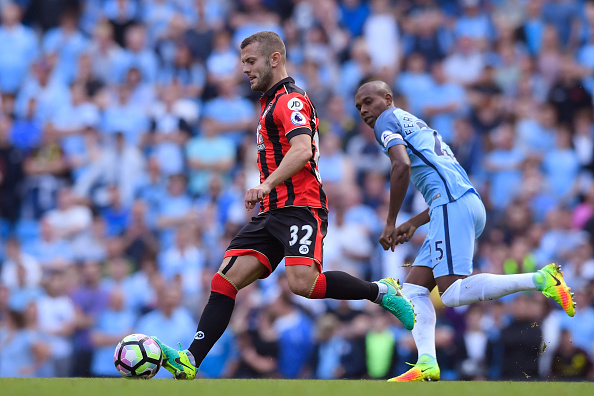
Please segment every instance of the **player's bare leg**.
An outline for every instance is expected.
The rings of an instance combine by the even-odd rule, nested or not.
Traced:
[[[267,268],[253,256],[225,257],[219,270],[212,280],[210,298],[202,313],[194,340],[188,350],[182,350],[178,351],[164,344],[155,338],[163,350],[165,358],[163,366],[174,375],[175,379],[194,379],[198,368],[212,347],[224,332],[228,325],[235,305],[235,297],[238,291],[252,283],[267,272]]]
[[[294,293],[312,299],[330,298],[342,300],[356,300],[367,299],[378,304],[393,314],[410,330],[414,327],[415,319],[412,304],[401,291],[398,282],[391,278],[383,279],[377,282],[367,282],[340,271],[329,271],[321,273],[318,267],[312,259],[312,265],[293,265],[287,264],[286,269],[289,286]]]

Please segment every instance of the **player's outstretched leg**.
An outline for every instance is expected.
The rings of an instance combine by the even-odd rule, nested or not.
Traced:
[[[479,301],[491,300],[521,291],[537,290],[558,302],[569,316],[575,316],[573,297],[563,278],[560,268],[557,264],[552,263],[547,265],[540,270],[534,273],[507,275],[497,275],[484,273],[457,280],[450,285],[441,296],[443,304],[452,307],[466,305]],[[440,278],[436,278],[437,283],[441,290]]]
[[[322,273],[316,272],[315,267],[308,267],[304,265],[292,265],[287,267],[287,274],[289,285],[294,293],[311,299],[318,299],[329,298],[341,300],[359,300],[366,299],[378,304],[398,318],[409,331],[414,327],[415,320],[413,307],[409,299],[404,296],[397,281],[391,278],[386,278],[376,282],[370,282],[359,279],[341,271],[329,271]]]
[[[152,337],[159,345],[163,353],[163,367],[172,373],[175,379],[192,380],[196,377],[197,370],[192,354],[187,350],[182,350],[180,343],[179,346],[179,351],[172,348],[163,343],[156,337]]]

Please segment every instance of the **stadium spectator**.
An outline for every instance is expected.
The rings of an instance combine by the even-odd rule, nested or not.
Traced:
[[[130,205],[142,185],[146,160],[137,146],[127,143],[122,133],[117,133],[115,137],[115,144],[103,146],[91,157],[87,167],[74,186],[75,191],[78,196],[88,199],[96,206],[103,207],[109,204],[109,187],[116,187],[119,192],[121,201],[125,205]]]
[[[369,6],[365,1],[359,0],[346,0],[339,3],[340,11],[340,20],[352,37],[356,37],[361,35],[363,30],[363,26],[370,13]]]
[[[81,236],[87,233],[90,229],[92,221],[92,214],[89,208],[83,205],[77,203],[77,198],[74,194],[74,191],[68,188],[64,188],[58,192],[57,208],[47,212],[45,218],[50,226],[54,229],[57,237],[72,241]]]
[[[555,354],[551,372],[551,376],[556,379],[563,380],[584,381],[592,378],[592,362],[586,351],[574,345],[571,338],[571,334],[566,330],[562,330],[560,345]]]
[[[17,126],[11,122],[10,118],[6,117],[0,120],[0,206],[0,217],[3,221],[7,221],[13,227],[19,218],[21,205],[22,194],[22,190],[26,181],[23,167],[25,159],[25,153],[14,144],[15,140],[14,133]]]
[[[205,256],[196,239],[196,233],[194,229],[188,226],[183,226],[178,228],[176,235],[174,246],[162,252],[158,259],[159,271],[163,276],[164,280],[168,282],[175,282],[181,288],[185,301],[190,300],[194,301],[202,297],[204,290],[202,290],[201,278],[205,265]]]
[[[332,314],[327,314],[320,317],[316,323],[316,344],[312,353],[312,368],[314,378],[321,379],[334,379],[341,378],[341,375],[344,370],[341,365],[342,355],[346,348],[346,341],[340,333],[340,322],[336,316]]]
[[[387,379],[393,372],[398,358],[398,354],[396,348],[396,339],[394,333],[389,329],[390,318],[381,311],[375,310],[371,313],[372,317],[372,323],[370,331],[366,335],[365,341],[366,343],[366,352],[367,374],[373,379]]]
[[[236,66],[239,61],[238,47],[233,45],[231,34],[227,31],[223,29],[216,32],[213,38],[213,48],[207,59],[205,64],[207,69],[207,81],[212,84],[216,84],[221,80],[230,78],[235,76]]]
[[[237,345],[238,353],[238,360],[233,377],[240,378],[274,378],[278,377],[278,360],[279,348],[277,331],[273,325],[274,317],[270,311],[265,309],[261,310],[246,310],[247,317],[242,318],[243,321],[236,320],[237,324],[235,330],[238,335]]]
[[[58,236],[58,230],[52,226],[48,218],[45,218],[40,221],[39,237],[31,240],[24,246],[24,250],[28,252],[33,257],[38,261],[45,276],[55,270],[64,269],[74,263],[74,253],[72,249],[72,244],[64,238]],[[80,243],[81,239],[79,239],[75,242]]]
[[[116,62],[123,56],[123,51],[114,40],[114,29],[108,22],[99,22],[95,28],[92,40],[89,46],[88,52],[93,62],[93,70],[96,76],[104,82],[112,84],[117,82],[117,78],[115,72]]]
[[[445,142],[449,143],[452,139],[453,135],[453,125],[456,118],[464,115],[466,109],[464,104],[466,102],[464,90],[459,84],[447,81],[445,77],[443,68],[441,64],[437,63],[432,66],[431,74],[433,82],[430,96],[425,93],[426,97],[422,99],[420,104],[421,112],[434,128],[439,131]]]
[[[6,242],[6,260],[2,265],[2,284],[15,293],[18,289],[24,290],[37,288],[40,284],[43,276],[42,268],[34,257],[22,252],[18,240],[11,239]],[[23,304],[17,299],[14,303]]]
[[[45,341],[51,350],[51,357],[50,376],[63,377],[69,376],[74,363],[73,348],[71,337],[76,327],[76,314],[75,307],[71,299],[67,296],[65,288],[67,280],[65,270],[54,271],[45,284],[45,288],[46,294],[36,301],[37,321],[39,328],[45,335]]]
[[[183,148],[192,133],[191,127],[186,119],[176,111],[175,106],[176,102],[179,98],[179,89],[175,86],[171,86],[163,90],[159,101],[153,107],[151,125],[148,137],[148,143],[153,151],[152,155],[158,160],[162,171],[167,176],[183,172],[184,170],[184,161]]]
[[[214,133],[230,139],[237,147],[243,139],[247,131],[251,130],[255,116],[254,105],[248,100],[239,94],[237,80],[233,77],[227,78],[220,78],[216,85],[219,96],[206,102],[203,110],[204,116],[203,120],[204,128],[212,128]]]
[[[375,72],[386,76],[388,81],[392,81],[395,74],[400,68],[400,30],[396,19],[394,15],[391,11],[391,5],[389,0],[373,0],[370,2],[371,12],[363,25],[363,36],[367,45],[372,64]]]
[[[490,200],[496,209],[500,210],[507,206],[511,201],[518,190],[521,179],[520,167],[524,159],[524,155],[519,150],[514,147],[514,133],[513,126],[509,124],[503,124],[493,133],[492,142],[495,149],[485,156],[484,165],[485,169],[489,171],[490,189]]]
[[[281,285],[282,291],[276,301],[271,305],[270,309],[275,318],[273,325],[275,330],[278,335],[278,343],[279,347],[277,364],[279,374],[284,378],[302,378],[309,362],[311,352],[314,346],[313,333],[313,322],[291,301],[292,295],[288,288]],[[286,277],[279,275],[278,280],[286,283]]]
[[[68,9],[60,15],[60,23],[58,27],[48,30],[44,35],[42,42],[42,49],[44,54],[48,56],[55,55],[57,59],[55,72],[61,80],[67,83],[71,83],[75,75],[76,65],[79,57],[84,51],[88,45],[88,40],[78,29],[78,16],[74,9]]]
[[[20,88],[27,74],[29,68],[37,57],[40,51],[37,38],[32,30],[21,23],[22,15],[22,11],[16,3],[10,1],[3,5],[1,14],[0,37],[0,91],[5,95],[15,95]]]
[[[148,254],[157,254],[159,247],[158,239],[151,228],[148,223],[149,216],[148,212],[149,208],[145,201],[141,200],[136,200],[133,204],[131,209],[130,218],[122,238],[122,240],[127,257],[133,260],[135,267],[139,267],[144,257]]]
[[[26,328],[26,320],[23,312],[13,311],[8,311],[6,319],[0,323],[0,352],[0,377],[34,377],[39,375],[42,367],[49,357],[51,353],[49,345],[42,341],[42,336],[39,332]]]
[[[101,130],[106,136],[123,133],[127,143],[137,147],[142,140],[142,135],[146,133],[151,125],[147,114],[144,109],[135,105],[131,100],[132,91],[130,87],[126,85],[120,85],[115,91],[116,100],[110,101],[107,107],[104,111],[103,120],[103,124]]]
[[[536,295],[521,295],[516,296],[511,307],[513,318],[507,326],[503,327],[496,348],[502,348],[503,359],[502,363],[501,380],[536,380],[538,376],[538,367],[537,358],[542,346],[542,332],[538,324],[542,319],[544,309],[543,300],[536,299]],[[522,348],[517,347],[522,344]]]
[[[181,306],[182,293],[174,283],[164,283],[159,292],[157,308],[154,310],[140,317],[135,326],[136,332],[144,334],[153,334],[161,340],[165,340],[171,344],[174,345],[177,340],[193,338],[195,331],[195,323],[189,311]],[[156,378],[170,378],[169,373],[165,370],[157,372]]]
[[[130,68],[134,67],[139,69],[144,81],[151,83],[155,82],[158,69],[158,60],[155,54],[151,49],[147,47],[147,34],[146,27],[141,24],[135,24],[127,28],[125,32],[125,46],[123,54],[116,59],[115,72],[119,82],[123,82]]]
[[[86,262],[79,268],[81,281],[79,286],[71,293],[72,302],[74,303],[76,315],[76,330],[74,334],[74,339],[73,346],[77,354],[76,364],[73,365],[73,375],[77,377],[89,377],[91,374],[91,366],[93,358],[93,345],[91,335],[91,330],[95,325],[99,316],[108,308],[108,301],[109,297],[108,293],[100,288],[101,274],[101,266],[96,262]]]
[[[444,59],[443,64],[446,79],[464,86],[472,84],[478,80],[485,65],[484,57],[477,47],[477,43],[467,36],[463,36],[458,38],[453,51]]]
[[[108,293],[109,303],[105,310],[99,312],[90,334],[90,338],[95,350],[92,356],[90,370],[93,376],[98,377],[112,377],[117,376],[112,363],[113,357],[113,345],[116,344],[127,335],[133,332],[136,317],[134,313],[126,308],[125,299],[125,294],[123,290],[117,288]]]
[[[129,206],[124,205],[121,199],[121,195],[117,187],[113,186],[108,188],[109,200],[109,204],[102,210],[101,216],[105,223],[106,227],[106,232],[108,237],[117,237],[123,234],[130,222],[131,210]]]

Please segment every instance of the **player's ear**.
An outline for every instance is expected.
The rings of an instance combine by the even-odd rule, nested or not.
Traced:
[[[277,67],[280,65],[281,61],[281,54],[278,52],[273,52],[270,56],[270,65],[273,67]]]
[[[393,103],[393,98],[391,94],[390,93],[386,93],[385,96],[385,101],[387,106],[390,107]]]

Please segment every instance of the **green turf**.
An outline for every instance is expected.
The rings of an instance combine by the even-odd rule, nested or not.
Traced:
[[[276,396],[297,395],[349,396],[354,395],[378,396],[382,395],[397,396],[428,396],[432,395],[447,396],[515,396],[561,396],[594,395],[594,383],[579,383],[479,382],[448,382],[395,384],[382,381],[328,381],[296,380],[198,380],[189,382],[168,380],[129,380],[119,379],[0,379],[0,395],[5,396],[21,395],[46,396],[66,396],[73,395],[96,396],[134,395],[149,396],[155,395],[162,396],[174,395],[179,396],[257,396],[272,395]]]

